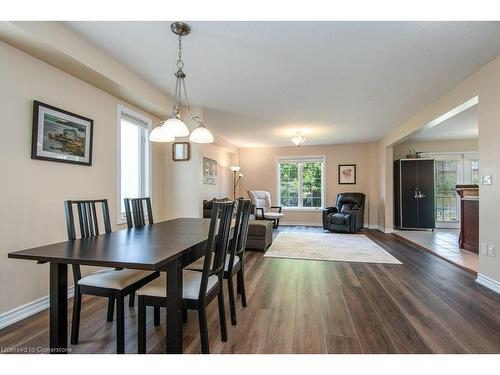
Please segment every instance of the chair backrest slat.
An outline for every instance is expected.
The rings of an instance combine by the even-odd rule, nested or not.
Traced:
[[[214,202],[211,218],[210,226],[207,243],[204,256],[205,255],[199,298],[201,299],[205,297],[207,290],[208,278],[213,275],[217,275],[221,283],[224,270],[224,265],[227,251],[229,244],[229,240],[234,203],[232,200],[228,202]]]
[[[106,199],[102,199],[98,200],[81,200],[77,201],[73,200],[64,201],[68,240],[77,240],[75,225],[73,206],[77,206],[77,214],[80,231],[80,237],[83,238],[93,237],[99,234],[99,225],[96,204],[101,204],[104,225],[106,234],[111,232],[111,227],[108,203]],[[81,273],[79,265],[73,265],[73,274],[75,285],[81,277]]]
[[[236,220],[232,239],[230,243],[229,254],[229,266],[227,271],[231,274],[232,272],[235,256],[243,256],[243,253],[246,246],[246,240],[248,232],[249,220],[251,212],[252,206],[252,202],[249,200],[240,199],[237,201],[238,207],[237,206]]]
[[[104,225],[106,234],[111,232],[111,227],[108,202],[105,198],[100,200],[79,200],[81,201],[69,200],[65,201],[65,213],[67,226],[68,238],[69,240],[73,240],[77,238],[76,234],[73,210],[73,206],[77,207],[78,224],[80,229],[80,237],[83,238],[91,237],[99,234],[99,223],[96,204],[101,204]]]
[[[152,209],[151,201],[149,197],[144,198],[125,198],[124,200],[127,223],[128,228],[141,227],[146,225],[146,220],[145,211],[147,214],[148,224],[154,224]]]

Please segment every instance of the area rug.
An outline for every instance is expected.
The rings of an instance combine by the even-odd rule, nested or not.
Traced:
[[[265,257],[303,259],[330,261],[354,262],[397,264],[403,264],[363,234],[314,233],[308,232],[280,232],[266,253]]]

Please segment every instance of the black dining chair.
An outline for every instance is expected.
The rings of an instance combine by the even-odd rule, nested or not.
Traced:
[[[149,197],[144,198],[125,198],[124,201],[126,217],[127,224],[128,228],[141,227],[146,225],[146,219],[150,225],[154,223],[152,210],[151,201]]]
[[[232,215],[235,202],[214,203],[206,245],[204,263],[202,272],[183,270],[183,286],[182,309],[197,310],[199,317],[199,324],[202,353],[209,353],[209,346],[206,309],[208,304],[217,296],[222,341],[227,341],[227,330],[225,318],[224,298],[222,285],[223,281],[225,260],[229,242]],[[146,353],[146,306],[153,306],[166,308],[167,304],[166,289],[166,274],[162,276],[143,287],[137,291],[138,301],[138,353]]]
[[[82,294],[107,297],[108,301],[107,322],[113,321],[114,307],[116,299],[116,353],[124,353],[124,298],[160,275],[156,272],[122,269],[104,269],[82,277],[79,265],[72,264],[74,285],[73,318],[72,318],[71,341],[72,346],[78,344]],[[82,239],[99,235],[98,206],[102,214],[102,221],[105,233],[111,233],[111,226],[107,198],[98,200],[65,200],[65,212],[68,236],[69,241],[77,239],[73,207],[76,206],[80,235]]]
[[[233,325],[237,325],[236,309],[236,305],[233,280],[235,275],[237,276],[237,291],[241,296],[242,307],[247,307],[244,277],[244,258],[247,239],[248,235],[249,221],[252,208],[252,204],[251,200],[247,200],[239,199],[236,220],[234,232],[230,247],[229,255],[226,259],[224,277],[227,281],[231,316],[231,321]]]
[[[244,280],[244,255],[248,234],[249,220],[252,208],[252,202],[248,199],[238,199],[237,206],[233,236],[230,242],[228,254],[226,258],[224,270],[224,278],[227,282],[232,326],[237,324],[235,295],[234,290],[234,276],[237,276],[237,291],[241,296],[242,307],[246,307],[246,294]],[[189,265],[188,269],[201,272],[203,268],[204,260],[205,259],[201,258]]]
[[[127,226],[129,229],[133,228],[138,228],[146,226],[146,222],[150,225],[154,223],[153,216],[151,201],[149,197],[142,198],[124,198],[124,203],[126,218]],[[132,292],[129,296],[129,307],[133,307],[135,299],[135,292]],[[159,325],[159,308],[157,311],[155,308],[155,325]]]

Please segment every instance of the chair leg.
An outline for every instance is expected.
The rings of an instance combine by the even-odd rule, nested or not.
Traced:
[[[146,354],[146,307],[142,296],[139,296],[138,299],[138,354]]]
[[[202,353],[205,354],[209,354],[209,347],[208,334],[207,325],[206,310],[204,306],[201,306],[198,311],[199,318],[200,336]]]
[[[183,309],[183,323],[187,323],[188,321],[188,311],[187,309]]]
[[[238,271],[237,276],[237,281],[240,288],[240,290],[242,305],[243,307],[247,307],[246,294],[244,280],[244,274],[243,267]]]
[[[132,292],[129,296],[129,307],[134,307],[135,297],[135,292]]]
[[[108,301],[107,318],[107,322],[111,322],[113,321],[114,313],[115,298],[113,297],[109,297]]]
[[[159,326],[160,324],[160,307],[154,306],[154,326]]]
[[[124,300],[123,296],[121,296],[116,298],[116,354],[123,354],[125,350],[124,349]]]
[[[231,323],[233,325],[237,325],[236,309],[236,305],[234,291],[233,278],[234,277],[230,276],[227,278],[228,294],[230,307]]]
[[[80,322],[81,304],[81,300],[82,296],[79,291],[79,287],[75,287],[74,290],[73,309],[72,322],[71,337],[71,341],[70,341],[72,345],[77,345],[79,340],[79,328]]]
[[[223,289],[221,284],[220,290],[218,296],[218,302],[219,314],[221,333],[221,338],[223,342],[227,342],[227,331],[226,322],[225,309],[224,302]]]

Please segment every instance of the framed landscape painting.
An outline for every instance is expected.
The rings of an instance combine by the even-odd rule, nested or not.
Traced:
[[[60,162],[77,164],[89,166],[92,164],[92,146],[93,120],[34,100],[33,109],[33,121],[32,144],[31,158],[36,159]]]
[[[204,157],[203,158],[203,183],[206,184],[212,185],[216,185],[217,173],[217,161]]]
[[[338,165],[338,184],[356,184],[356,164],[346,164],[342,165]]]

